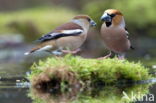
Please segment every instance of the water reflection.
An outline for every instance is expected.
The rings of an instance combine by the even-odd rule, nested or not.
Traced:
[[[27,80],[26,82],[26,79],[22,77],[18,77],[6,78],[2,78],[1,76],[0,81],[0,103],[31,103],[31,99],[27,97],[28,89],[29,91],[30,84]]]
[[[7,88],[0,88],[0,103],[31,103],[31,99],[27,97],[28,88],[14,88],[8,87],[10,88],[5,87]]]
[[[0,81],[0,103],[12,103],[13,101],[19,103],[19,102],[26,103],[114,103],[115,100],[115,103],[129,103],[133,101],[140,101],[137,103],[145,103],[142,101],[148,101],[148,103],[154,103],[149,101],[154,101],[154,94],[150,94],[153,92],[149,92],[149,87],[152,85],[146,83],[155,83],[156,79],[154,79],[143,81],[139,81],[132,84],[118,84],[118,82],[116,86],[111,86],[95,85],[92,87],[87,86],[83,87],[77,86],[67,87],[57,88],[53,88],[53,86],[48,86],[50,85],[46,84],[40,88],[37,88],[30,85],[29,81],[26,79],[22,77],[16,77],[12,78],[1,78]]]
[[[39,88],[34,88],[32,87],[30,91],[29,96],[33,99],[33,103],[114,103],[115,100],[115,103],[128,103],[134,101],[142,101],[144,100],[143,96],[147,96],[145,95],[149,93],[149,86],[151,85],[144,84],[144,85],[118,86],[106,86],[98,88],[94,87],[86,88],[68,88],[68,89],[64,91],[60,90],[52,90],[52,87],[51,90],[46,90],[42,88],[38,89]]]

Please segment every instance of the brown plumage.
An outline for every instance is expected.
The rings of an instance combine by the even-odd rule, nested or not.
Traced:
[[[106,10],[101,18],[104,22],[102,25],[101,30],[101,36],[104,42],[107,49],[116,53],[117,53],[119,58],[123,59],[125,55],[126,52],[131,48],[131,44],[128,38],[128,33],[125,29],[125,23],[122,13],[120,11],[113,9],[110,9]]]
[[[78,29],[82,29],[83,31],[83,28],[79,25],[72,22],[67,22],[69,23],[66,23],[58,27],[54,30],[52,31],[55,32],[62,30],[69,30]]]
[[[119,15],[123,16],[123,15],[119,10],[113,9],[109,9],[105,10],[106,13]]]
[[[91,18],[87,15],[79,15],[77,16],[76,16],[72,19],[84,19],[91,20]]]
[[[43,36],[37,41],[41,42],[29,52],[26,53],[26,55],[27,55],[34,52],[39,51],[45,51],[49,52],[58,51],[70,53],[75,53],[75,49],[76,50],[83,44],[86,39],[90,24],[95,26],[95,22],[88,16],[84,15],[80,15],[75,17],[69,22],[62,25],[58,27],[51,32]],[[67,50],[68,49],[70,50]]]

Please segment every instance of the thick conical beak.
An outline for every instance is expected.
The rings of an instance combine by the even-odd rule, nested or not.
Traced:
[[[92,26],[96,26],[96,22],[92,20],[90,22],[91,27]]]
[[[106,13],[105,13],[101,16],[101,20],[107,22],[111,22],[112,20],[111,16]]]

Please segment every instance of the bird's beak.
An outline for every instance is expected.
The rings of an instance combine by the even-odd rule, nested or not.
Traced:
[[[90,22],[91,27],[92,26],[96,26],[96,22],[92,20]]]
[[[101,18],[101,20],[107,22],[111,22],[112,20],[111,16],[106,13],[104,13]]]

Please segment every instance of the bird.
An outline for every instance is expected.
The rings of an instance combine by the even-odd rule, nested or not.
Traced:
[[[53,31],[46,34],[41,37],[37,40],[38,44],[33,48],[29,51],[24,54],[26,55],[30,55],[28,54],[34,53],[39,51],[43,51],[48,52],[52,54],[61,55],[63,53],[68,53],[75,54],[80,51],[80,47],[84,42],[86,40],[88,31],[91,25],[92,26],[96,26],[96,22],[90,17],[87,15],[77,15],[68,22],[54,29]]]
[[[106,47],[110,52],[109,54],[102,58],[107,58],[111,56],[113,51],[116,54],[119,59],[124,59],[125,57],[126,52],[131,49],[135,49],[132,46],[130,41],[128,37],[129,34],[126,28],[126,26],[123,14],[118,10],[114,9],[107,9],[107,11],[106,9],[101,17],[102,22],[103,20],[103,25],[102,23],[100,34],[103,41]]]

